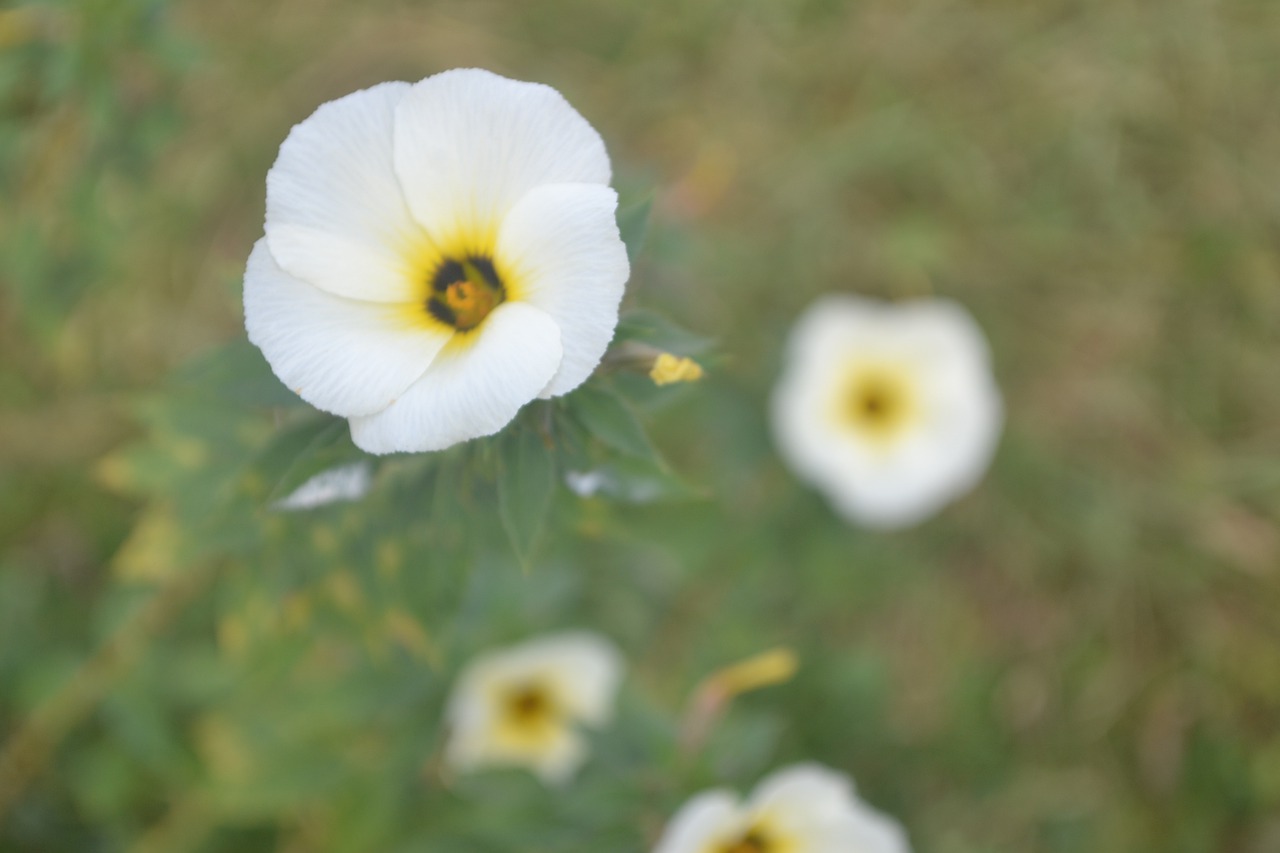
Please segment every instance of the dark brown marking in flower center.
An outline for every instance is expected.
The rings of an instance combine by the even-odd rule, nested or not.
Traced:
[[[513,690],[507,695],[505,703],[506,712],[513,722],[524,727],[535,727],[545,722],[553,713],[553,704],[545,689],[538,685],[526,685]]]
[[[426,301],[426,309],[436,319],[462,332],[476,328],[506,298],[506,289],[491,260],[483,256],[468,256],[460,260],[448,259],[441,263],[431,278],[431,293]]]

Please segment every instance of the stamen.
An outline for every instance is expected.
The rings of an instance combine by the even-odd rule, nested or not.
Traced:
[[[461,331],[468,331],[479,326],[492,310],[506,299],[506,290],[492,262],[488,258],[468,256],[460,260],[448,259],[441,263],[431,278],[431,294],[424,305],[430,316]]]

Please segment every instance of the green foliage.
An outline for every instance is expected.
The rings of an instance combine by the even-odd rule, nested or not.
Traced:
[[[526,419],[525,423],[508,429],[500,445],[497,491],[499,512],[503,526],[518,556],[527,565],[547,519],[556,483],[556,462],[548,443]]]
[[[1280,263],[1275,260],[1280,7],[1255,0],[956,4],[952,2],[596,3],[290,4],[94,1],[6,3],[0,11],[0,637],[0,749],[52,705],[64,726],[0,824],[0,850],[644,852],[674,808],[707,786],[745,787],[790,760],[818,760],[851,772],[865,798],[903,820],[918,851],[1274,850],[1280,809],[1280,656],[1273,615],[1280,604],[1280,469],[1275,448]],[[441,453],[373,460],[353,449],[342,422],[318,415],[282,386],[244,336],[237,281],[262,224],[263,177],[289,127],[325,100],[386,79],[414,79],[458,63],[554,83],[602,131],[625,189],[619,221],[634,270],[607,370],[569,397],[532,406],[508,432]],[[976,492],[916,529],[887,535],[850,529],[776,460],[764,415],[789,323],[812,298],[834,290],[896,298],[937,293],[964,302],[989,333],[1010,420],[994,469]],[[572,625],[601,631],[621,645],[630,667],[614,722],[593,736],[590,762],[565,790],[549,790],[523,772],[442,773],[443,709],[456,674],[477,652]],[[736,699],[699,749],[681,744],[688,696],[709,671],[778,643],[802,659],[795,681]],[[277,502],[316,474],[356,461],[371,465],[372,489],[363,499],[283,512]],[[698,384],[656,388],[630,358],[647,347],[697,358],[709,375]],[[112,643],[156,601],[170,602],[136,642]]]

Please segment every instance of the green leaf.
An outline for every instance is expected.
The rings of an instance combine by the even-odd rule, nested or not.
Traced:
[[[278,433],[257,458],[251,468],[251,487],[255,493],[261,495],[265,504],[285,498],[313,476],[365,456],[351,443],[347,423],[342,418],[322,417],[308,419]]]
[[[589,470],[573,472],[567,475],[572,489],[582,497],[601,496],[625,503],[644,504],[666,501],[697,500],[707,496],[679,478],[658,462],[633,458],[619,458]]]
[[[260,350],[246,339],[237,339],[193,360],[177,370],[169,382],[175,391],[196,391],[205,399],[215,399],[246,407],[300,406],[305,403],[274,375]]]
[[[625,312],[620,318],[613,342],[614,346],[629,341],[646,344],[660,350],[682,356],[696,356],[709,352],[714,344],[713,340],[686,330],[658,313],[643,309],[635,309]]]
[[[622,453],[642,459],[659,460],[658,455],[638,418],[627,403],[615,393],[592,387],[583,387],[568,398],[568,404],[574,417],[588,433],[607,446]]]
[[[629,259],[634,262],[642,246],[648,231],[649,222],[653,200],[652,195],[648,195],[644,199],[629,205],[618,212],[618,224],[621,237],[626,247]]]
[[[535,429],[522,424],[511,430],[504,436],[499,449],[498,500],[500,518],[514,549],[521,561],[527,563],[547,518],[555,485],[555,464],[551,452]]]

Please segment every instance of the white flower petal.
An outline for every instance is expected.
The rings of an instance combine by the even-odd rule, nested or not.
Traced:
[[[630,271],[629,260],[614,217],[618,198],[611,188],[594,184],[552,184],[533,189],[518,202],[501,225],[495,254],[505,274],[520,285],[519,297],[548,313],[560,325],[565,358],[542,397],[558,396],[573,390],[593,372],[607,349],[618,323],[618,309]]]
[[[793,819],[813,821],[836,818],[848,813],[853,803],[853,787],[848,777],[816,764],[796,765],[776,771],[758,784],[748,803],[748,808],[753,811],[767,811],[785,815]]]
[[[471,772],[494,766],[523,767],[533,771],[548,785],[559,785],[566,783],[587,759],[588,751],[586,740],[574,730],[566,726],[555,730],[547,740],[524,742],[501,738],[493,731],[498,722],[490,718],[482,725],[456,725],[451,729],[445,752],[445,759],[450,766],[462,772]]]
[[[852,849],[864,853],[909,853],[909,847],[899,823],[867,806],[857,797],[851,780],[846,776],[816,764],[809,763],[792,766],[773,773],[758,785],[747,806],[753,816],[764,817],[767,826],[776,827],[789,841],[808,853],[843,853]]]
[[[788,365],[772,397],[772,417],[780,452],[800,475],[825,491],[837,508],[850,519],[874,527],[902,527],[924,519],[974,486],[988,467],[997,445],[1004,414],[999,392],[991,374],[988,349],[980,329],[960,306],[941,300],[895,305],[838,295],[818,301],[798,320],[790,338]],[[833,397],[840,392],[843,365],[861,357],[905,366],[920,406],[909,427],[889,446],[868,442],[830,416]]]
[[[359,91],[320,106],[312,115],[294,127],[283,144],[267,178],[266,232],[273,256],[285,271],[333,294],[363,300],[409,303],[422,291],[415,267],[427,239],[407,208],[393,166],[392,149],[395,106],[410,88],[408,83],[392,82]]]
[[[370,453],[437,451],[470,439],[493,434],[510,422],[521,407],[535,398],[558,368],[562,354],[559,328],[547,314],[525,303],[507,302],[498,306],[462,346],[450,346],[433,361],[429,369],[396,401],[378,413],[351,419],[353,443]]]
[[[322,410],[347,417],[372,414],[386,408],[424,372],[448,340],[448,335],[411,321],[403,306],[350,300],[331,295],[283,272],[274,260],[265,239],[258,240],[249,256],[244,283],[245,318],[249,339],[261,349],[277,377],[307,402]]]
[[[309,478],[291,493],[274,504],[275,509],[286,511],[308,510],[338,502],[348,502],[358,500],[368,493],[372,483],[372,467],[367,461],[363,460],[326,470]]]
[[[533,760],[533,769],[546,784],[558,786],[566,784],[585,762],[588,755],[588,747],[585,738],[572,729],[566,727],[558,735],[553,742]]]
[[[623,659],[614,645],[599,635],[586,632],[569,632],[541,638],[522,647],[519,665],[544,673],[555,686],[557,703],[576,722],[594,726],[602,725],[612,716],[614,700],[624,669]]]
[[[742,829],[743,818],[737,799],[731,792],[724,790],[713,790],[697,795],[684,804],[668,824],[653,853],[706,853],[711,845],[731,838]]]
[[[535,187],[551,183],[609,183],[611,171],[604,144],[598,133],[557,91],[546,85],[512,80],[478,69],[456,69],[437,74],[415,84],[396,107],[394,153],[396,171],[412,213],[438,243],[448,244],[475,234],[490,234],[522,196]]]

